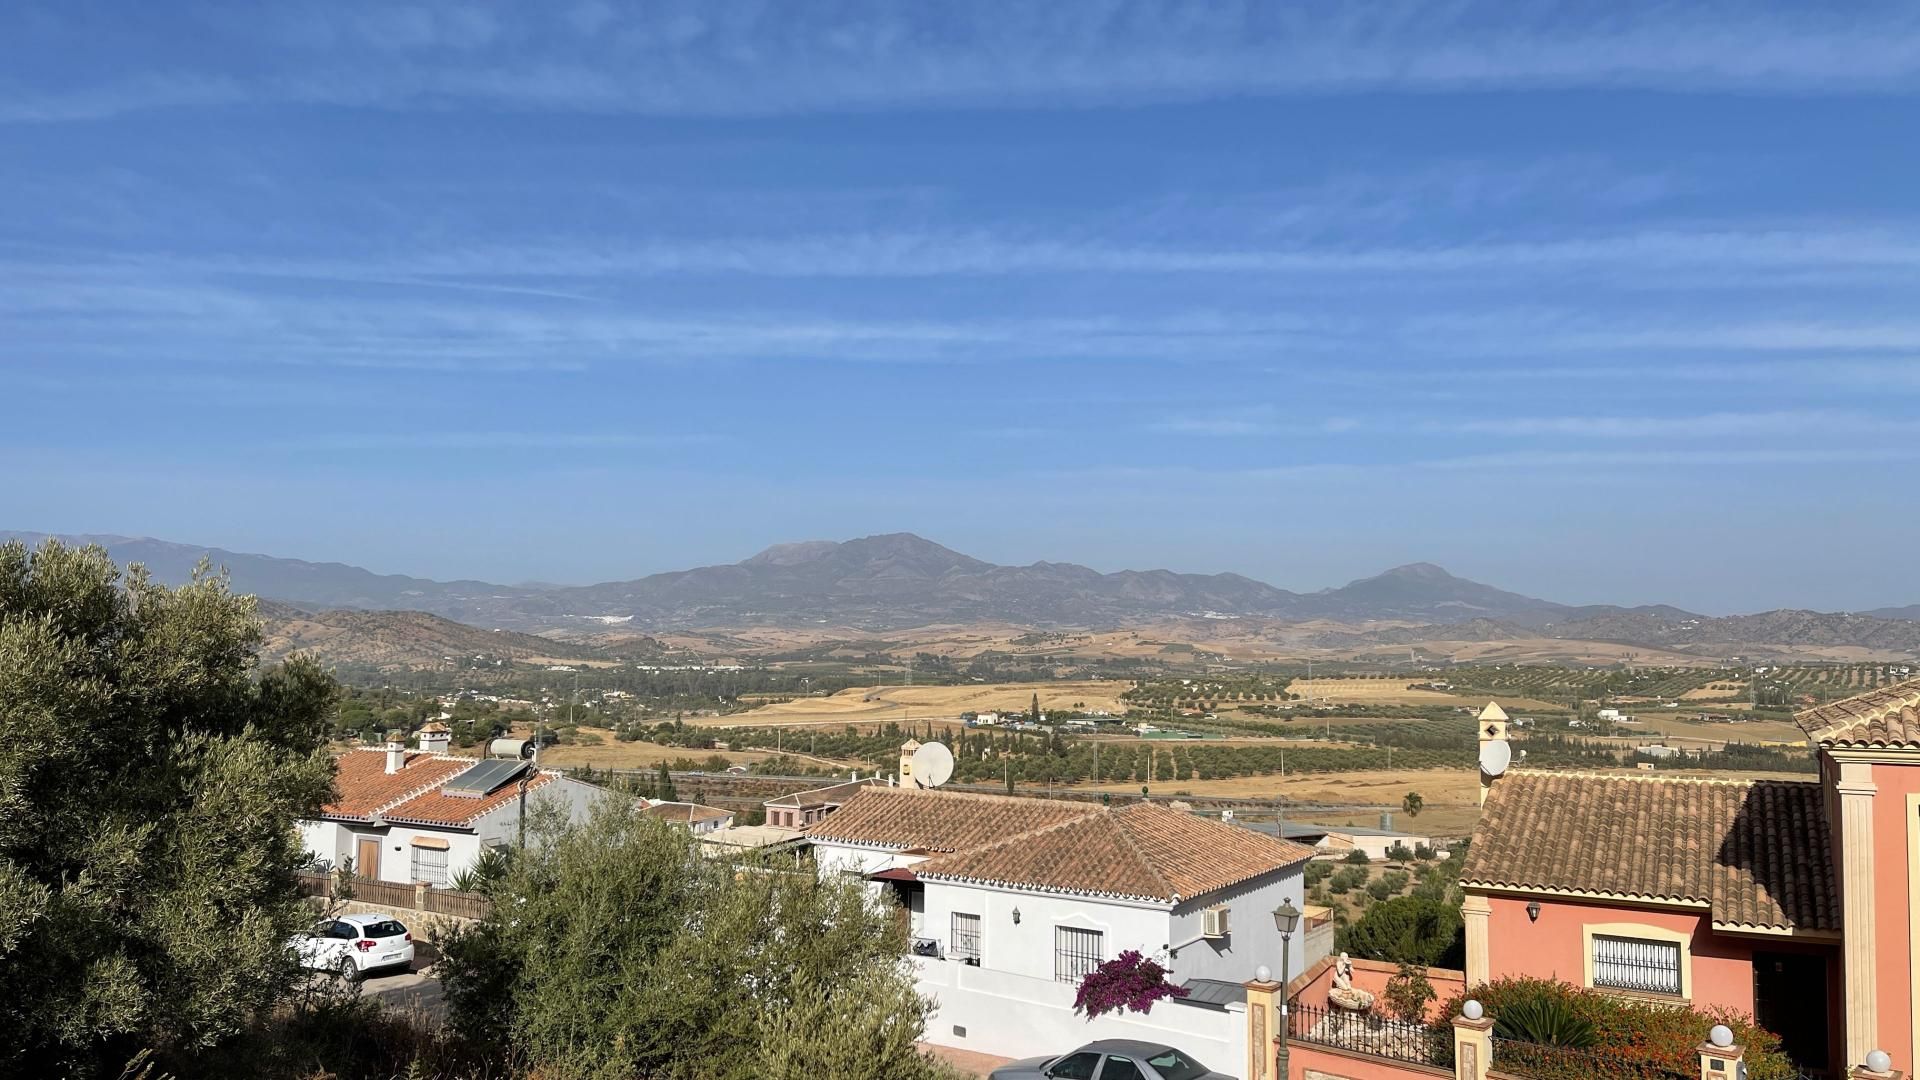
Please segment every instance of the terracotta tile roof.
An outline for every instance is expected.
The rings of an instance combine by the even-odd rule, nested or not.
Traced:
[[[1894,747],[1920,747],[1920,678],[1870,691],[1796,714],[1796,724],[1819,746]]]
[[[403,823],[465,827],[481,817],[519,799],[520,786],[517,780],[508,783],[478,799],[449,795],[438,787],[389,808],[381,814],[386,820]],[[560,774],[543,770],[532,775],[526,787],[530,792],[558,779]],[[466,767],[478,763],[472,759],[449,759],[461,761]]]
[[[473,759],[458,759],[417,752],[407,752],[403,769],[395,774],[386,774],[386,751],[378,748],[359,748],[336,757],[336,799],[323,808],[322,817],[366,822],[377,812],[436,786],[474,764]]]
[[[1117,810],[1095,806],[1079,818],[982,847],[941,856],[913,868],[922,880],[955,880],[1087,894],[1178,902],[1210,893],[1313,857],[1311,848],[1153,804],[1139,803]]]
[[[764,806],[782,808],[806,808],[843,803],[860,790],[878,785],[885,786],[878,776],[798,792],[767,801]]]
[[[1840,923],[1821,785],[1813,782],[1718,780],[1515,770],[1493,783],[1461,873],[1463,885],[1593,893],[1611,897],[1684,903],[1707,907],[1716,926],[1834,930]]]
[[[649,805],[642,812],[648,815],[658,817],[677,823],[684,824],[728,818],[733,816],[731,811],[701,804],[685,802],[662,802]]]
[[[1094,804],[909,788],[870,786],[859,789],[835,812],[805,829],[810,838],[885,848],[948,852],[969,849],[1088,815],[1096,808]]]
[[[1312,857],[1310,848],[1153,804],[1137,803],[1118,810],[1095,804],[907,789],[876,788],[863,792],[830,817],[806,830],[810,838],[942,853],[912,868],[921,879],[967,881],[1093,895],[1117,896],[1175,902],[1212,892]]]

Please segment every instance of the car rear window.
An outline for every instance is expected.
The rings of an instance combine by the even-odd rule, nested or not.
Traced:
[[[396,921],[387,920],[368,924],[363,931],[364,935],[369,938],[383,938],[403,935],[408,932],[405,927]]]

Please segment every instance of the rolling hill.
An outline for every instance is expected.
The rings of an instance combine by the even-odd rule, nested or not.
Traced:
[[[352,657],[404,654],[426,664],[466,655],[575,657],[583,634],[700,628],[792,627],[882,630],[986,622],[1045,627],[1120,627],[1151,619],[1256,619],[1282,623],[1321,621],[1353,627],[1322,640],[1401,645],[1418,641],[1535,638],[1620,642],[1674,649],[1721,649],[1748,644],[1861,647],[1907,652],[1920,650],[1920,623],[1894,609],[1865,615],[1782,610],[1714,619],[1669,606],[1564,605],[1460,578],[1431,563],[1414,563],[1317,592],[1292,592],[1240,575],[1127,570],[1105,573],[1072,563],[992,564],[906,532],[839,541],[778,544],[742,561],[585,586],[512,586],[378,574],[342,563],[315,563],[149,539],[106,536],[63,538],[100,544],[120,562],[144,562],[160,581],[183,582],[203,558],[227,569],[236,589],[299,606],[274,615],[277,642]],[[522,631],[560,632],[575,644],[525,635]],[[44,534],[0,533],[36,543]]]

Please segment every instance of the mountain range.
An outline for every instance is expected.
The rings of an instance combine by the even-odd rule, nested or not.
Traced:
[[[1102,572],[1068,562],[1005,566],[976,559],[910,533],[894,533],[851,540],[778,544],[742,561],[585,586],[503,585],[379,574],[343,563],[317,563],[144,538],[81,535],[60,539],[102,545],[117,562],[143,562],[158,581],[183,582],[203,558],[228,571],[236,589],[311,609],[417,610],[474,626],[524,631],[618,629],[635,631],[748,626],[836,626],[873,630],[981,622],[1044,626],[1119,626],[1154,618],[1254,618],[1296,623],[1321,620],[1353,626],[1350,636],[1390,642],[1439,639],[1448,635],[1562,637],[1666,646],[1750,641],[1920,649],[1920,605],[1861,614],[1784,612],[1712,619],[1669,606],[1565,605],[1462,579],[1431,563],[1415,563],[1317,592],[1293,592],[1233,573],[1197,574],[1161,570]],[[47,534],[0,532],[0,538],[39,543]]]

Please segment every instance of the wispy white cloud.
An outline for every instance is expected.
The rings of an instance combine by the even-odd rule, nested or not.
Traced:
[[[1611,86],[1813,92],[1911,86],[1920,70],[1920,24],[1911,8],[1771,8],[1725,2],[1598,11],[1538,0],[1435,5],[1412,2],[1264,4],[1251,0],[1122,0],[1108,4],[1031,5],[1007,0],[931,7],[856,0],[829,8],[761,0],[532,6],[422,1],[405,7],[362,1],[209,10],[203,29],[217,43],[261,50],[261,62],[195,78],[157,72],[100,70],[93,85],[51,94],[8,93],[0,118],[33,121],[87,118],[156,107],[284,102],[395,108],[442,108],[465,103],[497,108],[667,115],[746,115],[924,106],[1082,105],[1391,89],[1441,91],[1509,87]],[[81,32],[22,34],[15,49],[56,48]]]
[[[1856,269],[1891,281],[1920,275],[1920,232],[1906,223],[1831,225],[1813,222],[1596,231],[1578,235],[1488,238],[1417,245],[1342,242],[1231,247],[1067,240],[1026,230],[990,229],[939,231],[893,230],[675,241],[577,241],[522,245],[481,245],[348,255],[233,255],[49,253],[40,266],[397,284],[509,288],[513,283],[697,276],[824,278],[899,278],[1051,274],[1353,276],[1448,275],[1470,272],[1609,274],[1622,283],[1669,273],[1685,273],[1696,286],[1744,284],[1754,274],[1816,275]],[[1610,341],[1605,331],[1588,326],[1585,340],[1600,346]],[[531,293],[581,298],[580,293],[524,287]]]
[[[723,440],[715,433],[642,433],[542,431],[522,431],[353,432],[310,436],[271,443],[271,449],[307,451],[450,450],[471,451],[501,449],[605,450],[675,448],[717,444]]]
[[[1857,413],[1826,410],[1784,410],[1749,412],[1722,412],[1688,415],[1596,416],[1494,416],[1429,426],[1465,434],[1522,437],[1559,436],[1600,439],[1682,439],[1719,438],[1753,435],[1796,436],[1810,432],[1859,434],[1900,430],[1904,425],[1899,421]]]

